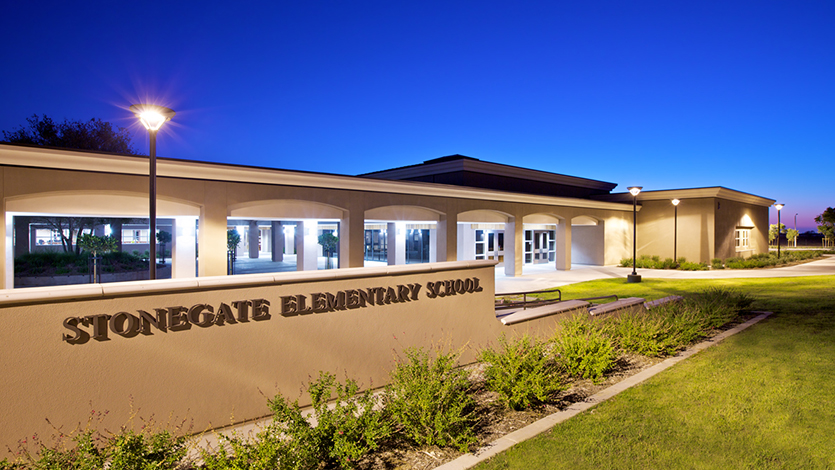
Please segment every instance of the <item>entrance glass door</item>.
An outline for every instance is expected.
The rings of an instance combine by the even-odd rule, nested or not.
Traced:
[[[541,264],[555,261],[556,232],[553,230],[525,230],[525,264]]]

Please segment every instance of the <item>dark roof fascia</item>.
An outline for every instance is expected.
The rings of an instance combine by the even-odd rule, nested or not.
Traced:
[[[637,197],[637,202],[644,201],[669,200],[676,199],[715,198],[724,199],[764,206],[769,206],[774,204],[776,200],[720,186],[714,186],[710,187],[688,188],[657,190],[641,191]],[[632,202],[632,195],[628,192],[622,193],[614,193],[606,195],[599,195],[591,196],[591,199],[612,202],[618,202],[625,203]]]
[[[463,171],[524,179],[556,184],[610,191],[615,188],[617,184],[597,180],[553,173],[497,163],[487,162],[467,157],[455,160],[432,163],[425,163],[357,175],[363,177],[385,179],[409,179],[441,174],[459,172]]]

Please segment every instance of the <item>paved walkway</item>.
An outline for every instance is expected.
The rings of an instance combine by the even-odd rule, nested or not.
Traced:
[[[496,293],[524,292],[558,287],[574,283],[607,278],[624,278],[633,271],[629,268],[614,266],[599,266],[573,265],[570,271],[556,271],[551,264],[524,266],[523,275],[519,277],[506,277],[503,268],[496,268]],[[638,274],[647,279],[710,279],[787,277],[821,275],[835,275],[835,255],[826,255],[825,259],[794,266],[768,269],[690,271],[669,270],[637,269]],[[285,262],[273,262],[268,258],[251,259],[247,258],[238,258],[235,264],[235,274],[242,274],[293,271],[297,270],[295,255],[285,255]],[[366,266],[384,266],[385,262],[366,262]],[[325,269],[325,258],[319,257],[319,269]]]
[[[632,272],[631,268],[611,266],[593,266],[573,265],[570,271],[556,271],[550,266],[526,266],[521,277],[506,277],[501,268],[497,268],[496,281],[496,293],[523,292],[558,287],[574,283],[599,279],[616,278],[624,279]],[[638,269],[637,273],[646,279],[713,279],[790,277],[824,275],[835,275],[835,255],[825,255],[824,259],[793,266],[767,269],[734,270],[730,269],[701,271],[689,271],[646,269]]]

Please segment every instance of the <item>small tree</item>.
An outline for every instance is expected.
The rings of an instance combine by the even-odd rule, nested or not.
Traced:
[[[338,245],[338,237],[331,232],[325,232],[318,236],[319,245],[322,245],[326,258],[326,269],[331,269],[331,257],[336,250]]]
[[[90,234],[81,234],[78,239],[78,244],[82,249],[91,253],[93,262],[93,272],[92,274],[93,282],[97,282],[99,279],[99,275],[97,267],[98,263],[98,253],[105,253],[115,251],[117,246],[117,240],[111,236],[98,236]]]
[[[236,257],[236,250],[241,241],[241,237],[238,233],[236,229],[227,229],[227,253],[228,265],[227,270],[228,274],[234,274],[234,264]]]
[[[785,225],[781,223],[778,232],[777,224],[771,224],[769,228],[769,244],[772,244],[772,242],[779,239],[779,234],[785,233],[786,231]]]
[[[817,216],[814,220],[818,224],[817,229],[819,233],[823,234],[827,246],[830,246],[835,238],[835,208],[829,207],[824,212]]]
[[[788,241],[793,245],[791,246],[797,246],[796,240],[799,235],[799,231],[795,229],[788,229],[786,232],[786,236]]]
[[[159,231],[156,235],[157,240],[160,245],[160,259],[163,264],[165,260],[165,252],[166,244],[172,242],[172,236],[170,232],[164,231]]]

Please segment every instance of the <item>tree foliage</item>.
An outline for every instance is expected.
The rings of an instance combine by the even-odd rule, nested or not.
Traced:
[[[160,230],[156,235],[157,241],[160,245],[160,257],[164,262],[165,257],[165,253],[166,245],[172,241],[172,234],[166,231]]]
[[[238,233],[236,229],[227,229],[227,247],[228,251],[233,252],[237,248],[241,241],[241,237]]]
[[[769,228],[769,243],[777,239],[779,235],[786,232],[785,224],[779,223],[779,232],[776,224],[771,224]]]
[[[98,236],[86,233],[79,236],[77,244],[83,250],[91,252],[94,256],[98,253],[105,253],[115,251],[117,247],[117,243],[115,238],[111,236]]]
[[[85,217],[33,217],[31,222],[43,224],[55,231],[59,234],[64,252],[79,254],[82,247],[77,243],[78,238],[86,231],[91,231],[97,226],[107,224],[106,219]]]
[[[136,154],[128,130],[96,118],[85,121],[72,121],[65,119],[63,123],[53,121],[50,117],[45,115],[41,118],[35,113],[31,118],[27,118],[28,125],[20,127],[11,131],[2,131],[3,140],[12,143],[32,144],[42,146],[100,151],[124,154]]]
[[[818,232],[823,234],[826,239],[831,239],[835,238],[835,208],[829,207],[814,219],[818,225],[817,228]]]

